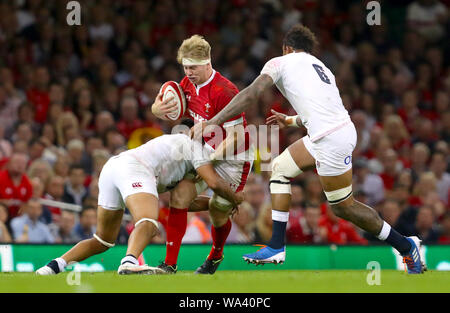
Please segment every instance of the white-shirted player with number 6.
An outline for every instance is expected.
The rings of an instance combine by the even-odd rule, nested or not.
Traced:
[[[213,191],[231,202],[235,208],[243,199],[242,193],[236,193],[230,188],[229,183],[222,179],[213,168],[209,155],[200,143],[193,141],[186,135],[189,127],[184,126],[185,133],[160,136],[134,149],[129,150],[110,158],[104,166],[99,178],[98,216],[96,232],[92,238],[81,241],[71,249],[60,257],[53,260],[35,272],[40,275],[53,275],[63,271],[66,266],[73,262],[79,262],[93,255],[101,253],[114,246],[122,220],[124,206],[128,208],[135,222],[135,226],[129,238],[126,255],[122,260],[118,270],[118,274],[152,274],[163,271],[158,268],[139,264],[137,259],[158,231],[158,194],[175,187],[175,185],[189,174],[198,174]],[[209,202],[204,199],[197,203],[193,203],[197,210],[206,210]]]
[[[355,147],[357,136],[355,128],[343,104],[332,72],[317,58],[311,54],[316,43],[315,35],[304,25],[295,25],[286,33],[283,44],[283,56],[269,60],[253,83],[236,95],[224,109],[208,121],[195,125],[191,131],[191,136],[197,137],[208,125],[219,125],[231,117],[245,110],[251,103],[255,103],[260,95],[274,84],[297,112],[298,116],[289,116],[273,111],[274,115],[268,119],[268,123],[277,123],[282,126],[297,126],[302,124],[306,127],[308,135],[294,143],[272,161],[272,171],[270,185],[272,204],[273,234],[269,245],[253,253],[244,255],[244,260],[255,264],[272,263],[281,263],[285,261],[285,235],[291,199],[290,179],[296,177],[305,170],[315,166],[328,201],[334,213],[338,216],[353,223],[359,227],[391,245],[400,252],[406,265],[408,273],[421,273],[424,269],[419,252],[420,240],[416,237],[404,237],[382,220],[376,211],[352,197],[352,153]]]

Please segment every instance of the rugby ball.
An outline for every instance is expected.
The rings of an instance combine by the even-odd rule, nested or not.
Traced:
[[[177,120],[181,119],[184,115],[186,110],[186,99],[184,93],[182,89],[178,83],[174,81],[168,81],[162,85],[160,92],[162,95],[162,99],[163,101],[172,96],[177,106],[177,110],[173,113],[165,115],[169,120]]]

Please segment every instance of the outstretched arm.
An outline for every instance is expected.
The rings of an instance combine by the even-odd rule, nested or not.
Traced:
[[[231,100],[229,104],[210,120],[206,123],[209,125],[220,125],[237,115],[241,113],[246,110],[251,103],[255,103],[264,90],[273,85],[272,79],[269,75],[265,74],[261,74],[255,79],[251,85],[244,89],[240,92]]]
[[[243,201],[243,195],[240,193],[234,193],[229,184],[224,179],[219,176],[210,163],[208,163],[197,168],[196,170],[198,174],[207,184],[215,193],[231,202],[235,208]]]

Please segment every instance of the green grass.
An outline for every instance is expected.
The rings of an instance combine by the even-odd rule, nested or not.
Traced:
[[[274,293],[331,293],[342,292],[371,293],[386,292],[391,293],[402,292],[420,292],[431,293],[450,292],[450,272],[429,271],[422,275],[408,275],[402,271],[386,270],[381,271],[381,285],[368,285],[366,279],[370,271],[358,270],[328,270],[314,271],[292,270],[275,270],[273,271],[220,271],[213,275],[203,276],[195,275],[190,272],[180,272],[175,275],[155,276],[121,276],[114,272],[94,273],[80,273],[80,285],[68,285],[67,279],[70,272],[63,273],[55,276],[37,276],[32,273],[0,273],[0,293],[58,292],[67,293],[77,292],[90,293],[94,292],[117,293],[189,293],[259,293],[263,292]]]

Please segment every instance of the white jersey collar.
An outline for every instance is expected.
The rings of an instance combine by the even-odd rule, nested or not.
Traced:
[[[213,68],[212,71],[212,73],[209,79],[203,83],[199,85],[195,85],[197,96],[199,93],[200,88],[201,88],[207,85],[214,79],[216,72]]]

